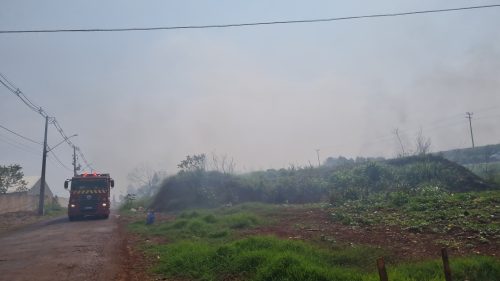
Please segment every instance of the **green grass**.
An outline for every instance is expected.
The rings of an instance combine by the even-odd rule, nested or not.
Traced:
[[[50,217],[59,216],[67,214],[67,208],[63,207],[62,208],[59,204],[55,204],[55,203],[53,204],[45,204],[44,207],[44,214],[46,217]]]
[[[129,230],[146,235],[161,236],[167,237],[170,241],[193,240],[207,239],[210,240],[226,240],[235,230],[248,229],[266,223],[266,220],[261,216],[241,209],[237,212],[229,208],[230,209],[196,210],[186,211],[178,215],[176,220],[147,226],[143,220],[134,222],[129,225]]]
[[[168,242],[164,244],[148,243],[144,245],[145,251],[157,260],[152,270],[163,277],[184,280],[237,280],[260,281],[277,280],[300,281],[344,280],[355,281],[359,280],[378,281],[375,262],[380,255],[386,258],[389,277],[391,281],[409,281],[444,280],[440,259],[408,264],[398,264],[396,258],[382,249],[365,246],[350,246],[327,243],[318,243],[276,238],[271,236],[257,236],[243,237],[238,235],[240,231],[271,223],[270,214],[274,215],[286,212],[286,208],[314,208],[322,206],[283,206],[259,204],[245,204],[228,208],[191,210],[179,213],[176,220],[147,226],[143,220],[131,223],[128,229],[146,236],[156,236],[165,237]],[[422,212],[416,203],[434,208],[444,202],[454,202],[449,209],[453,210],[459,202],[465,202],[472,214],[481,213],[485,205],[498,205],[496,192],[453,195],[437,194],[432,193],[415,198],[390,198],[383,203],[374,199],[373,204],[354,202],[342,206],[346,212],[342,214],[343,218],[351,224],[361,224],[362,217],[365,224],[376,223],[375,218],[367,214],[376,210],[384,210],[384,206],[396,214],[396,210],[403,210],[401,214],[411,219],[425,219],[417,213]],[[500,280],[500,259],[491,257],[471,256],[463,258],[450,257],[450,261],[454,280]],[[471,208],[472,204],[477,204],[477,209]],[[447,219],[453,217],[445,213]],[[393,218],[401,220],[402,216]],[[405,222],[397,221],[400,225]]]
[[[475,280],[479,281],[500,280],[500,260],[492,257],[478,256],[471,256],[473,257],[461,258],[452,258],[450,264],[453,280]],[[418,281],[422,280],[429,281],[440,281],[444,280],[442,261],[440,260],[433,260],[414,264],[406,264],[397,266],[388,270],[389,279],[396,281]],[[379,280],[373,277],[369,280]]]
[[[499,209],[500,203],[500,191],[492,191],[461,193],[453,194],[437,190],[426,190],[416,194],[411,194],[400,192],[392,193],[384,196],[380,195],[371,197],[368,201],[351,201],[331,208],[332,219],[347,225],[364,225],[381,224],[398,225],[411,231],[418,232],[453,233],[460,231],[466,231],[477,233],[478,239],[490,237],[498,237],[500,233]]]
[[[347,280],[351,281],[362,280],[379,280],[375,269],[374,261],[381,251],[360,247],[330,250],[322,249],[300,241],[283,240],[273,237],[254,236],[224,244],[212,244],[201,241],[186,241],[153,247],[148,250],[158,256],[158,263],[153,270],[157,273],[167,277],[173,277],[200,280],[222,280],[231,277],[237,280],[253,280],[257,281],[280,280],[298,281],[303,280],[319,281],[324,280]],[[452,259],[451,264],[454,280],[497,280],[500,275],[500,261],[493,257],[475,257]],[[388,265],[390,280],[403,281],[443,280],[442,266],[440,260],[435,260],[414,264]]]
[[[200,241],[196,242],[190,241],[185,241],[177,243],[157,246],[150,250],[160,257],[159,262],[154,271],[170,277],[179,277],[192,278],[198,280],[220,280],[229,276],[237,276],[249,280],[362,280],[360,270],[364,268],[376,258],[378,253],[372,249],[360,248],[352,248],[336,251],[324,250],[300,241],[281,240],[277,238],[255,236],[223,244],[212,244]]]

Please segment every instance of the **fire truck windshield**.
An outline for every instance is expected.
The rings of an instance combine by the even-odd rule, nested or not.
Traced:
[[[108,181],[104,179],[91,179],[79,180],[73,179],[71,185],[71,189],[74,190],[87,190],[100,189],[104,189],[108,187]]]

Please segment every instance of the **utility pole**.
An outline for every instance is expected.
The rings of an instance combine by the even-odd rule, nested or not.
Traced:
[[[76,153],[76,146],[73,146],[73,160],[72,164],[73,166],[74,176],[77,176],[77,171],[80,170],[80,165],[77,164],[76,159],[77,158]]]
[[[472,144],[472,148],[475,148],[474,140],[473,135],[472,125],[471,121],[473,113],[471,112],[466,112],[466,118],[469,119],[470,131]]]
[[[321,165],[319,153],[320,149],[316,149],[317,158],[318,162],[318,167],[322,166]]]
[[[45,130],[44,139],[43,150],[42,163],[42,167],[40,183],[39,198],[38,215],[43,216],[44,214],[44,205],[45,183],[46,162],[47,150],[47,138],[48,124],[49,118],[47,115],[45,118]]]

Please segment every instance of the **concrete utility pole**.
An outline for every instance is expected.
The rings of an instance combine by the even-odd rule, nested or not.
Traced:
[[[322,166],[321,165],[319,153],[320,149],[316,149],[317,158],[318,162],[318,167]]]
[[[471,121],[473,113],[471,112],[466,112],[466,118],[470,119],[469,120],[470,130],[472,145],[472,148],[475,148],[474,140],[473,135],[472,125]]]
[[[76,158],[76,148],[77,147],[73,146],[73,160],[72,164],[73,166],[74,176],[77,176],[77,171],[81,168],[79,167],[81,166],[77,165]]]
[[[42,167],[42,168],[40,183],[39,198],[38,215],[44,216],[44,205],[45,183],[46,162],[47,150],[47,139],[48,125],[49,117],[47,116],[46,115],[45,126],[44,142],[43,146]]]

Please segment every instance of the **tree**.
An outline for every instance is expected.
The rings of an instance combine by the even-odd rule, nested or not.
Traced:
[[[198,155],[194,155],[192,156],[188,155],[185,160],[182,160],[178,166],[182,171],[205,171],[206,169],[206,155],[204,154],[200,154]]]
[[[18,164],[14,164],[8,166],[0,165],[0,194],[6,193],[10,188],[14,188],[18,191],[26,191],[27,182],[23,179],[24,175],[22,171],[22,167]]]
[[[213,170],[216,171],[220,172],[224,174],[233,174],[236,164],[233,157],[229,158],[227,154],[219,155],[214,154],[216,153],[212,153],[211,156],[211,160],[208,166]]]
[[[401,150],[401,151],[397,153],[397,157],[403,157],[407,156],[407,154],[401,138],[400,135],[399,130],[397,127],[393,132],[395,135],[399,143]]]
[[[415,140],[416,148],[415,154],[418,155],[424,155],[430,152],[431,142],[430,138],[425,138],[423,135],[421,127],[418,133]]]
[[[139,196],[152,196],[156,191],[159,186],[159,184],[166,176],[166,171],[159,171],[155,170],[145,163],[135,168],[127,176],[128,180],[133,184],[132,189],[134,189],[134,192],[127,192],[132,193],[138,193]]]

